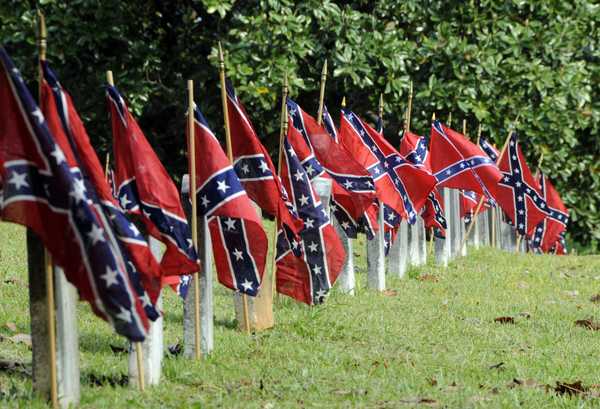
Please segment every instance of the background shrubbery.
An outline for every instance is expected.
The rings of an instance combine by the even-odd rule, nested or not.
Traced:
[[[479,122],[483,123],[483,133],[500,145],[506,136],[508,124],[521,112],[519,130],[524,140],[530,164],[535,166],[543,152],[542,169],[551,176],[571,211],[570,235],[581,245],[597,250],[600,237],[600,179],[599,146],[600,106],[599,95],[600,73],[600,5],[591,0],[500,1],[354,1],[334,2],[327,0],[290,1],[174,0],[121,1],[117,0],[39,1],[49,24],[49,60],[78,106],[101,156],[111,145],[103,88],[105,70],[113,69],[117,85],[127,97],[152,143],[174,176],[184,172],[184,134],[185,80],[195,79],[197,99],[217,134],[223,134],[217,79],[216,43],[220,38],[227,51],[227,71],[269,149],[274,152],[278,122],[278,97],[284,71],[289,72],[292,96],[308,111],[316,112],[320,72],[324,59],[329,58],[330,74],[325,101],[336,114],[342,96],[346,95],[350,108],[372,120],[380,92],[385,96],[386,136],[396,143],[406,102],[409,82],[412,78],[415,90],[413,129],[427,134],[432,111],[444,118],[452,111],[455,127],[465,118],[472,137]],[[35,87],[35,1],[4,0],[0,4],[0,38]]]

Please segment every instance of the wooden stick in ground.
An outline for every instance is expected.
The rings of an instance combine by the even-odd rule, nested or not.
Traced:
[[[287,72],[284,77],[282,92],[280,127],[279,143],[277,157],[277,175],[280,176],[282,165],[282,152],[284,140],[288,130],[287,109],[288,83]],[[272,273],[272,294],[276,294],[276,257],[278,229],[277,223],[278,217],[276,219],[273,237],[273,253],[271,269]]]
[[[55,314],[54,285],[54,270],[51,256],[47,249],[44,251],[45,265],[46,295],[47,299],[48,342],[50,365],[50,396],[53,409],[59,408],[57,376],[56,339]],[[46,61],[47,39],[47,33],[44,15],[38,9],[37,14],[38,14],[39,56],[38,72],[39,76],[38,100],[41,105],[42,91],[43,77],[42,62]]]
[[[227,95],[225,75],[225,70],[224,57],[220,41],[218,44],[219,60],[219,69],[221,88],[221,95],[224,119],[224,123],[226,139],[226,148],[228,160],[233,163],[233,158],[231,142],[231,136],[228,112]],[[247,294],[242,294],[244,322],[247,334],[251,333],[248,305]]]
[[[502,149],[497,158],[496,165],[499,165],[500,161],[506,150],[514,127],[515,127],[520,117],[520,112],[513,123],[513,127],[510,127],[507,137],[505,141]],[[472,229],[473,224],[470,224],[467,230],[463,239],[463,243],[461,245],[461,249],[464,244],[468,238]],[[486,196],[482,196],[475,211],[475,215],[479,212],[482,206]]]
[[[191,230],[193,247],[197,252],[198,246],[198,227],[197,208],[196,185],[197,185],[196,174],[195,130],[194,121],[194,85],[193,80],[188,80],[187,84],[188,96],[187,137],[188,135],[188,168],[190,183],[191,215]],[[195,328],[194,339],[195,343],[194,347],[195,359],[200,360],[202,356],[201,349],[201,332],[200,299],[200,293],[199,272],[193,273],[194,291],[194,330]]]
[[[135,349],[138,373],[138,383],[139,389],[143,391],[145,388],[145,382],[144,377],[145,375],[143,363],[143,357],[142,342],[135,342]],[[106,73],[107,83],[112,86],[114,86],[113,72],[109,70]]]
[[[324,105],[325,88],[326,84],[327,74],[327,59],[325,59],[321,75],[320,89],[319,102],[317,118],[317,122],[320,126],[322,124],[322,120]]]

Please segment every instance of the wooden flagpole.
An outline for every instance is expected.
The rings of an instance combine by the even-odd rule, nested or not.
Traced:
[[[105,159],[105,177],[108,181],[109,179],[109,174],[110,156],[110,152],[107,152]]]
[[[219,63],[219,69],[221,88],[221,95],[224,119],[224,123],[226,139],[226,148],[228,160],[232,163],[233,162],[233,158],[231,142],[231,133],[228,113],[227,94],[225,76],[225,66],[223,53],[221,43],[218,43]],[[243,315],[247,335],[251,333],[248,305],[248,300],[247,296],[244,292],[242,295],[243,309]]]
[[[196,173],[195,131],[194,120],[194,85],[193,80],[187,80],[188,102],[187,118],[188,152],[188,170],[190,183],[189,194],[191,201],[191,225],[192,243],[195,250],[198,251],[198,228],[197,207],[196,184],[197,186]],[[200,294],[200,285],[199,281],[200,277],[198,272],[193,274],[194,290],[194,353],[196,360],[202,359],[201,344],[201,327]]]
[[[135,342],[134,344],[136,356],[136,360],[138,372],[138,385],[140,390],[144,391],[145,387],[144,370],[143,361],[143,357],[142,342]],[[114,86],[113,72],[110,70],[106,72],[106,78],[109,85]]]
[[[50,372],[50,396],[53,409],[59,408],[57,376],[56,339],[54,285],[54,270],[52,260],[52,256],[46,248],[44,250],[46,288],[47,310],[48,340]],[[38,101],[41,106],[42,94],[43,74],[42,63],[46,60],[47,42],[47,32],[44,15],[38,8],[37,12],[38,16],[39,51],[38,72],[39,78]]]
[[[317,121],[318,125],[322,125],[322,120],[324,105],[325,88],[326,84],[327,76],[327,59],[325,59],[321,75],[320,89],[319,104],[318,108]]]
[[[508,135],[505,141],[502,149],[498,156],[496,161],[496,165],[499,165],[500,161],[506,150],[512,133],[518,122],[520,117],[520,112],[513,122],[513,126],[509,128]],[[473,224],[470,224],[467,230],[463,239],[463,243],[461,245],[461,249],[464,244],[468,238],[472,229]],[[482,195],[475,212],[476,215],[480,210],[482,206],[485,199],[485,195]]]
[[[288,130],[287,109],[288,83],[287,71],[284,76],[282,91],[281,113],[280,124],[280,131],[277,158],[277,175],[281,175],[282,161],[282,152],[284,140]],[[276,264],[277,238],[278,234],[276,221],[273,236],[273,253],[271,270],[272,272],[272,294],[276,294]]]
[[[452,125],[452,112],[449,112],[448,119],[448,127],[451,127]]]

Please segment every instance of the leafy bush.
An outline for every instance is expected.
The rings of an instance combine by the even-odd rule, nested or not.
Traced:
[[[174,176],[183,173],[184,135],[185,80],[195,79],[197,99],[217,134],[222,134],[215,42],[220,39],[227,51],[227,72],[271,152],[276,150],[279,96],[283,73],[289,72],[292,96],[308,111],[316,112],[320,73],[324,58],[328,58],[330,69],[325,101],[335,113],[343,95],[356,112],[373,120],[379,93],[384,93],[387,137],[397,144],[410,80],[414,82],[415,93],[412,129],[426,134],[432,112],[444,118],[452,111],[455,127],[465,119],[472,138],[480,122],[484,134],[501,146],[509,125],[520,113],[519,131],[524,140],[530,165],[536,167],[543,152],[542,170],[552,178],[571,211],[570,235],[582,245],[596,247],[600,236],[599,194],[600,174],[598,135],[600,112],[598,89],[600,74],[599,30],[600,5],[591,0],[530,2],[519,0],[500,2],[491,0],[451,1],[309,1],[272,0],[250,1],[187,0],[134,2],[78,0],[70,1],[41,1],[49,26],[49,59],[77,103],[101,155],[110,147],[110,135],[102,86],[106,69],[113,69],[117,86],[124,92],[152,143]],[[35,87],[35,10],[20,0],[5,0],[0,7],[0,36]]]

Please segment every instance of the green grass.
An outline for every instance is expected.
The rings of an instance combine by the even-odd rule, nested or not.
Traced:
[[[350,407],[387,408],[406,407],[422,398],[435,400],[434,406],[453,408],[484,407],[568,408],[600,406],[600,399],[560,396],[543,388],[506,386],[514,379],[532,379],[541,384],[555,385],[557,381],[573,382],[579,380],[585,385],[600,384],[600,337],[598,333],[574,325],[575,320],[596,316],[598,306],[590,301],[600,282],[600,256],[565,257],[518,255],[487,249],[476,251],[442,269],[431,264],[411,271],[407,280],[389,279],[387,286],[398,294],[385,296],[365,289],[363,244],[357,243],[359,292],[355,298],[334,293],[324,306],[310,308],[282,297],[275,305],[277,325],[272,329],[249,337],[232,329],[234,314],[230,292],[216,284],[216,306],[215,351],[201,363],[180,358],[165,358],[162,384],[143,393],[128,387],[93,387],[85,381],[91,375],[119,376],[127,372],[126,356],[113,354],[108,344],[125,346],[125,340],[113,334],[107,324],[92,316],[87,305],[81,303],[79,315],[82,375],[82,408],[163,408],[238,407],[243,408]],[[0,266],[0,333],[8,337],[13,333],[3,325],[8,322],[16,323],[19,332],[28,332],[28,311],[26,261],[23,229],[12,225],[0,224],[1,259]],[[32,396],[30,378],[0,371],[0,407],[44,407],[44,402]],[[182,339],[182,304],[169,290],[165,302],[166,319],[165,330],[166,344],[173,344]],[[0,341],[0,358],[31,362],[31,353],[25,345]],[[515,324],[498,324],[493,319],[500,316],[515,316]],[[422,281],[416,278],[424,273],[434,275],[438,281]],[[502,362],[499,370],[489,368]]]

